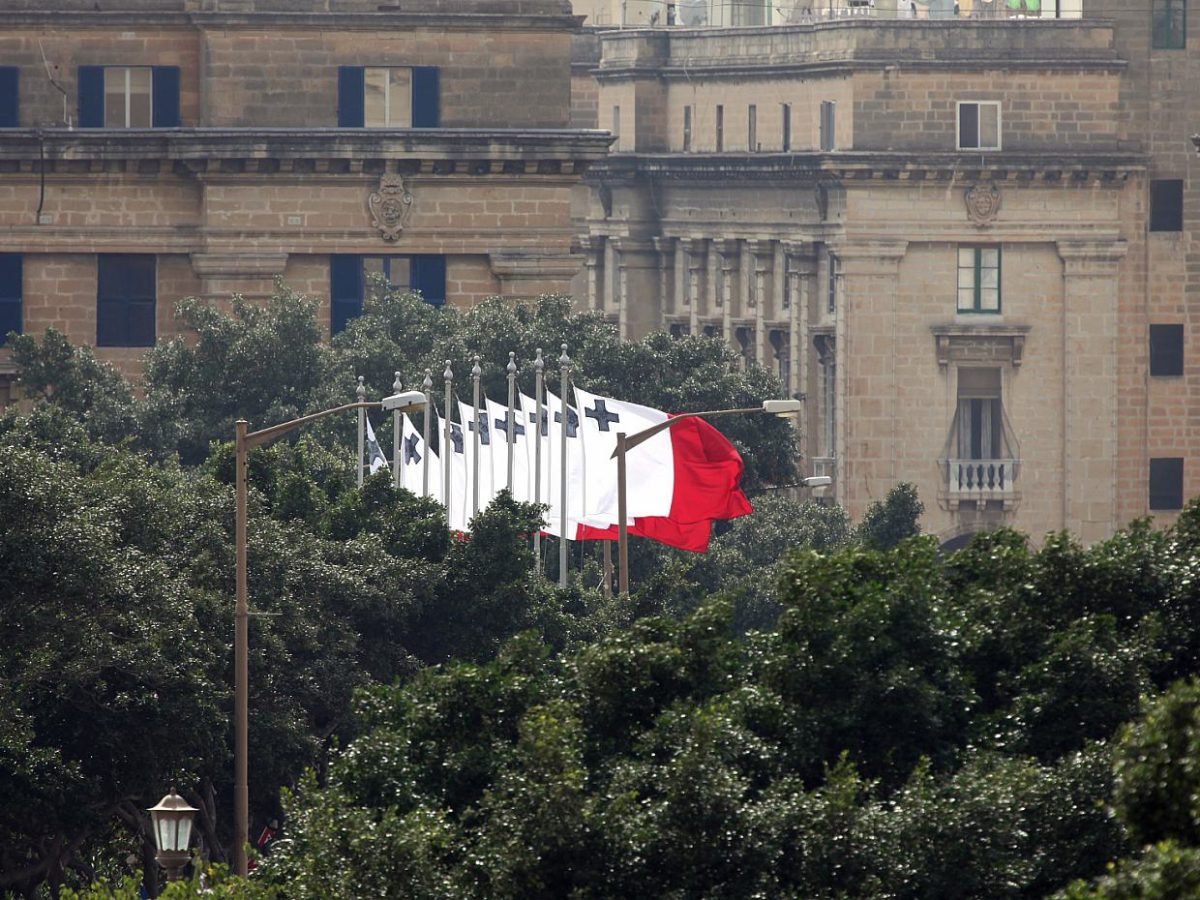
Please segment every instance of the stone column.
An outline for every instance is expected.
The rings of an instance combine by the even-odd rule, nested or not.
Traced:
[[[732,345],[733,339],[732,317],[733,307],[734,273],[737,269],[741,243],[733,238],[721,242],[719,251],[720,259],[721,281],[718,299],[722,314],[722,334],[725,341]]]
[[[718,298],[720,286],[719,242],[709,238],[706,243],[705,302],[701,314],[703,316],[710,316],[721,310]]]
[[[678,312],[673,301],[673,292],[671,286],[672,277],[674,270],[675,242],[673,238],[665,237],[656,237],[651,240],[658,255],[659,271],[658,304],[662,314],[662,321],[661,326],[665,331],[667,327],[665,319],[668,313],[673,315]]]
[[[689,332],[694,335],[698,334],[700,329],[699,322],[703,276],[707,266],[704,251],[704,243],[702,239],[693,238],[686,240],[688,275],[686,294],[689,311]]]
[[[841,504],[855,521],[861,517],[871,501],[884,497],[897,481],[897,475],[899,398],[896,380],[894,340],[898,308],[899,264],[907,249],[907,241],[882,240],[847,243],[833,249],[840,261],[842,285],[833,325],[838,355],[835,394],[837,495]],[[933,482],[923,485],[922,494],[932,496]]]
[[[599,312],[601,302],[599,290],[604,238],[599,236],[582,236],[580,240],[580,246],[585,258],[587,292],[586,303],[586,309]]]
[[[781,270],[783,289],[780,294],[788,320],[791,381],[789,388],[790,393],[803,392],[807,398],[817,396],[817,392],[810,380],[810,362],[811,338],[809,331],[809,270],[811,266],[808,255],[810,251],[804,243],[787,241],[780,244]],[[805,402],[805,431],[802,437],[808,456],[819,455],[817,446],[812,439],[815,411],[820,404]]]
[[[1062,525],[1086,544],[1110,537],[1117,520],[1118,441],[1117,436],[1118,270],[1127,248],[1122,240],[1061,240],[1056,244],[1064,265],[1063,306],[1063,446]],[[1133,339],[1146,340],[1141,334]]]
[[[772,241],[759,240],[751,244],[754,277],[750,297],[750,303],[754,312],[755,326],[755,336],[754,347],[755,359],[761,366],[766,360],[767,339],[765,323],[767,302],[767,278],[771,274],[774,257]]]

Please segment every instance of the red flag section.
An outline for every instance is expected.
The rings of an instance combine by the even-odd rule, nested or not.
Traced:
[[[727,520],[751,513],[753,508],[739,487],[745,465],[735,447],[714,427],[702,419],[693,417],[681,421],[671,429],[674,470],[674,487],[670,515],[665,517],[639,517],[629,523],[629,533],[658,541],[667,545],[695,552],[706,552],[709,546],[713,520]],[[619,530],[615,525],[608,528],[580,526],[576,536],[577,540],[617,540]]]

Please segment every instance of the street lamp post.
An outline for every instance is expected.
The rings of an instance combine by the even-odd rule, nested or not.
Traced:
[[[425,394],[415,391],[394,394],[379,402],[358,401],[308,415],[261,430],[248,432],[248,422],[240,418],[236,423],[236,456],[235,473],[236,495],[235,547],[236,555],[235,654],[235,874],[245,877],[248,872],[246,849],[249,839],[248,767],[248,646],[247,537],[247,465],[248,451],[266,444],[304,425],[340,412],[382,407],[384,411],[404,412],[423,408],[426,401]],[[361,448],[358,465],[361,472]]]
[[[623,596],[629,593],[627,495],[627,480],[626,457],[628,452],[657,434],[689,418],[719,416],[737,414],[765,413],[786,418],[799,412],[803,406],[800,400],[766,400],[758,407],[696,412],[677,415],[628,436],[623,431],[616,434],[616,448],[611,456],[617,460],[618,539],[619,591]]]

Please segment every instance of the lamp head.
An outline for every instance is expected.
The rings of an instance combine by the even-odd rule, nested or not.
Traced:
[[[418,391],[407,391],[386,397],[380,402],[384,412],[408,412],[420,410],[425,407],[425,393]]]
[[[832,485],[832,477],[828,476],[809,476],[801,480],[801,484],[806,487],[812,488],[821,487],[826,487]]]
[[[762,408],[764,413],[783,417],[787,417],[798,413],[802,410],[802,405],[801,401],[792,399],[763,400]]]

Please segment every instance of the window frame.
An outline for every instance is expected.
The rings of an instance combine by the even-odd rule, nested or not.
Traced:
[[[154,347],[157,339],[157,296],[158,260],[155,254],[97,254],[97,303],[96,346],[129,348]],[[127,295],[105,297],[104,292],[107,283],[122,278],[129,281],[133,276],[127,273],[121,276],[103,271],[109,265],[115,265],[119,262],[130,265],[149,262],[152,293],[149,297]],[[149,306],[148,324],[151,332],[147,335],[134,335],[139,323],[134,321],[139,306]]]
[[[819,108],[819,121],[818,136],[819,148],[821,152],[832,152],[837,149],[836,132],[836,113],[837,103],[833,100],[821,100]]]
[[[1003,311],[1003,289],[1002,285],[1003,249],[1001,244],[977,244],[961,243],[955,245],[956,277],[956,313],[960,315],[1000,315]],[[983,272],[991,269],[982,265],[982,252],[987,250],[996,250],[996,309],[986,309],[982,307],[983,285]],[[962,292],[965,288],[962,281],[963,271],[972,271],[973,307],[963,308],[961,304]],[[961,264],[961,251],[970,249],[974,251],[974,265],[968,269]]]
[[[683,131],[682,152],[691,152],[692,148],[693,132],[693,108],[690,104],[683,107]]]
[[[1149,459],[1147,490],[1148,510],[1155,511],[1171,512],[1181,510],[1184,505],[1184,457],[1158,457]],[[1163,480],[1168,480],[1172,483],[1164,487]]]
[[[715,106],[715,152],[719,153],[724,152],[724,107],[721,103]]]
[[[1148,228],[1151,233],[1179,233],[1183,231],[1184,180],[1180,178],[1168,178],[1164,179],[1151,179],[1149,190],[1149,207]]]
[[[0,307],[0,324],[9,317],[17,327],[6,329],[0,325],[0,347],[6,346],[9,331],[19,334],[23,333],[23,256],[19,253],[0,253]]]
[[[1179,377],[1184,375],[1185,355],[1184,325],[1180,323],[1151,323],[1149,327],[1149,362],[1148,369],[1151,377]]]
[[[13,65],[0,66],[0,128],[14,128],[19,127],[20,94],[20,67]]]
[[[747,141],[748,151],[752,153],[757,152],[758,147],[757,134],[757,104],[749,104],[747,108]]]
[[[442,98],[440,68],[433,66],[399,65],[342,65],[337,67],[337,128],[399,129],[403,128],[414,129],[440,128]],[[411,98],[410,107],[412,124],[408,126],[388,125],[366,125],[366,70],[403,69],[410,71]]]
[[[783,152],[791,152],[792,124],[792,109],[791,104],[786,102],[781,104],[781,148]]]
[[[78,126],[82,128],[108,128],[114,130],[148,127],[155,129],[181,127],[181,70],[179,66],[165,66],[146,64],[82,65],[77,67],[77,104]],[[128,124],[130,111],[129,72],[135,69],[146,69],[150,71],[150,124],[146,126],[108,126],[107,121],[107,71],[125,71],[125,112],[124,121]]]
[[[1151,23],[1151,50],[1185,50],[1187,45],[1187,0],[1152,0],[1150,5]],[[1174,23],[1175,17],[1170,13],[1173,8],[1180,10],[1178,30],[1171,28],[1160,28],[1160,24]]]
[[[981,100],[961,100],[956,102],[955,138],[957,151],[998,151],[1002,150],[1003,113],[1001,101]],[[983,107],[993,107],[996,111],[996,144],[992,146],[983,146],[982,141],[982,118],[981,111]],[[963,145],[962,140],[962,131],[963,127],[962,112],[964,106],[972,106],[976,108],[975,138],[977,142],[975,146]]]
[[[406,259],[410,267],[409,285],[405,286],[389,283],[389,287],[406,292],[420,292],[424,302],[435,307],[444,306],[448,299],[447,256],[443,254],[413,254],[370,253],[366,254],[330,254],[330,334],[335,335],[343,331],[352,319],[362,315],[367,292],[367,273],[365,267],[367,260],[385,260],[385,274],[391,260]],[[429,296],[425,290],[429,273],[440,269],[441,281],[440,297]]]

